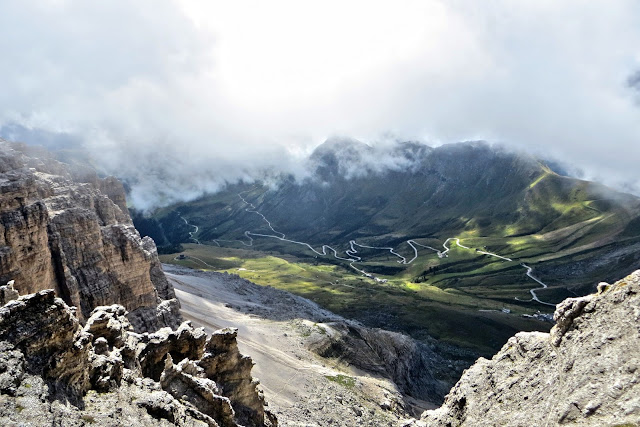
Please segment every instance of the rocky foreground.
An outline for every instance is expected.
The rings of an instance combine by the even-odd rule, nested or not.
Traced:
[[[75,426],[94,424],[105,426],[140,425],[219,426],[250,426],[277,425],[276,418],[264,410],[264,400],[251,376],[252,360],[238,352],[235,329],[218,330],[210,336],[184,322],[175,332],[166,327],[154,333],[139,334],[133,331],[124,307],[116,305],[95,308],[82,327],[74,311],[55,295],[52,289],[20,297],[10,285],[0,287],[4,305],[0,310],[0,425]]]
[[[44,150],[0,140],[0,286],[0,369],[0,425],[75,426],[95,424],[108,426],[137,425],[267,426],[276,424],[276,418],[263,409],[266,404],[251,375],[253,360],[240,354],[236,342],[236,330],[217,330],[209,336],[182,319],[173,287],[168,283],[158,259],[155,243],[149,238],[141,238],[128,215],[123,187],[115,178],[100,179],[93,170],[81,165],[72,166],[58,162]]]
[[[636,272],[612,285],[602,283],[598,287],[598,293],[584,297],[568,299],[558,305],[555,314],[556,324],[550,333],[518,333],[490,360],[480,359],[466,371],[447,396],[441,408],[425,412],[415,426],[477,426],[481,425],[528,426],[550,426],[562,424],[602,426],[640,426],[640,272]]]

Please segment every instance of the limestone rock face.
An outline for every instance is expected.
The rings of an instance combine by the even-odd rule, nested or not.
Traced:
[[[184,359],[177,365],[174,364],[170,354],[166,356],[165,366],[160,379],[160,383],[163,389],[168,390],[171,395],[178,397],[191,403],[203,413],[215,419],[218,424],[224,427],[235,426],[234,416],[236,415],[229,398],[221,396],[221,392],[215,382],[205,377],[203,370],[190,360]]]
[[[442,408],[425,412],[419,424],[431,426],[492,425],[527,426],[545,426],[562,424],[581,425],[637,425],[640,421],[640,289],[640,270],[613,285],[601,284],[598,288],[600,293],[580,298],[568,299],[558,305],[555,314],[556,325],[550,333],[517,333],[491,360],[481,359],[468,369],[447,396]]]
[[[45,290],[10,301],[0,309],[0,425],[77,426],[92,424],[103,426],[142,425],[213,426],[276,426],[278,421],[264,409],[264,400],[259,394],[251,377],[251,359],[238,354],[234,331],[220,331],[210,338],[200,329],[195,329],[186,321],[175,332],[166,327],[153,334],[134,332],[123,306],[115,305],[95,308],[83,328],[70,307],[51,290]]]
[[[137,356],[140,361],[142,373],[147,377],[159,380],[163,370],[163,365],[161,362],[170,354],[178,362],[184,359],[197,360],[202,357],[207,337],[203,329],[194,329],[189,322],[185,322],[175,331],[165,327],[155,333],[145,335],[141,340],[142,346],[138,346]]]
[[[80,308],[77,315],[81,320],[86,319],[95,307],[117,303],[125,307],[135,328],[140,331],[155,330],[164,326],[176,327],[181,321],[173,289],[165,278],[158,260],[155,244],[148,238],[142,239],[134,227],[128,214],[123,186],[114,178],[99,179],[94,172],[72,171],[65,165],[52,159],[46,152],[0,140],[0,285],[14,280],[16,290],[24,294],[52,288],[66,303]],[[164,304],[161,310],[156,309],[164,301],[172,301]]]
[[[236,342],[237,332],[236,328],[226,328],[212,333],[205,346],[205,352],[198,363],[198,367],[202,368],[207,377],[213,379],[220,387],[224,395],[229,396],[234,405],[238,419],[245,425],[257,425],[266,417],[273,424],[277,423],[270,413],[264,411],[264,397],[257,391],[258,382],[253,379],[250,374],[253,364],[251,357],[241,355]]]
[[[4,342],[5,348],[19,351],[30,371],[40,375],[57,389],[62,389],[72,396],[76,396],[85,392],[88,386],[88,355],[91,336],[78,328],[78,321],[73,312],[61,299],[55,297],[53,290],[47,290],[11,301],[0,309],[0,342]]]

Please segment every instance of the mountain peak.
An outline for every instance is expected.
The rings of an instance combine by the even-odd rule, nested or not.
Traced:
[[[329,155],[354,155],[371,150],[372,147],[354,138],[337,136],[334,136],[329,138],[317,147],[316,147],[311,156],[312,159]]]

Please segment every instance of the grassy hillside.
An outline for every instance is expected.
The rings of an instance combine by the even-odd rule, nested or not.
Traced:
[[[418,338],[428,335],[452,344],[472,347],[483,354],[490,354],[516,332],[522,330],[547,330],[551,325],[519,316],[532,311],[514,300],[505,302],[478,296],[486,287],[480,286],[475,294],[454,288],[442,288],[429,283],[418,283],[402,277],[391,278],[387,283],[378,283],[353,274],[345,267],[290,255],[269,254],[258,250],[232,249],[205,245],[185,244],[186,259],[176,259],[176,255],[161,255],[161,261],[207,270],[222,271],[237,274],[259,284],[277,287],[308,298],[337,313],[350,318],[356,318],[374,326],[406,332]],[[504,307],[513,311],[508,314],[500,312]]]
[[[361,320],[370,325],[405,331],[417,337],[427,334],[446,341],[472,347],[485,354],[495,351],[517,330],[546,329],[551,325],[520,317],[538,311],[549,313],[553,307],[532,301],[529,289],[541,287],[525,274],[523,263],[533,268],[533,274],[549,287],[536,292],[540,300],[554,304],[567,297],[589,293],[600,280],[614,280],[640,266],[640,201],[635,197],[615,192],[597,184],[558,175],[534,159],[474,143],[424,149],[410,144],[400,148],[414,161],[406,169],[346,177],[333,147],[321,147],[315,155],[316,176],[302,183],[284,178],[278,187],[255,184],[229,186],[225,191],[188,203],[167,207],[153,214],[158,227],[145,226],[169,243],[203,243],[185,245],[186,260],[175,260],[175,256],[165,256],[165,262],[184,263],[193,267],[232,271],[260,284],[282,288],[309,298],[338,313]],[[346,258],[350,239],[366,246],[393,247],[395,252],[409,260],[415,255],[407,240],[442,251],[446,238],[459,238],[464,248],[451,241],[448,256],[439,257],[435,251],[418,246],[418,257],[408,265],[396,262],[401,259],[388,251],[356,247],[362,260],[353,266],[372,274],[368,279],[334,256],[319,256],[306,246],[254,234],[274,235],[310,244],[318,253],[328,244]],[[356,165],[363,147],[356,147],[345,156]]]

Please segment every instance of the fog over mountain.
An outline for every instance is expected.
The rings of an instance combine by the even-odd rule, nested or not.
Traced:
[[[4,85],[0,101],[0,137],[69,150],[88,149],[98,167],[131,182],[133,203],[144,208],[216,190],[226,182],[253,178],[272,168],[305,176],[304,158],[331,135],[346,135],[375,147],[370,170],[406,167],[405,160],[386,156],[390,142],[412,140],[432,145],[467,140],[486,140],[559,161],[588,177],[630,192],[640,193],[637,163],[640,158],[640,115],[639,86],[640,4],[631,0],[601,2],[573,1],[476,2],[471,0],[380,2],[224,2],[154,0],[94,2],[75,0],[8,0],[0,3],[0,77]]]

